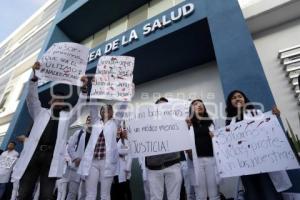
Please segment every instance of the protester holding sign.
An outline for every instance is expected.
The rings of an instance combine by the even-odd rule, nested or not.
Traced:
[[[79,166],[78,173],[86,178],[86,200],[95,200],[97,196],[97,186],[99,181],[101,186],[100,193],[101,200],[106,200],[110,199],[110,193],[112,181],[114,176],[116,175],[118,163],[118,153],[116,137],[117,137],[117,121],[113,119],[113,109],[111,105],[103,105],[99,111],[99,106],[95,104],[90,106],[91,116],[92,131],[91,136],[82,159]],[[99,113],[100,113],[101,118],[99,117]]]
[[[43,108],[39,99],[37,87],[37,78],[33,77],[29,82],[29,90],[27,98],[27,102],[28,110],[34,122],[32,129],[24,147],[21,155],[15,167],[12,175],[15,180],[20,180],[20,184],[18,198],[20,200],[31,199],[36,182],[40,177],[40,199],[51,199],[53,198],[52,194],[55,186],[56,177],[62,177],[63,173],[64,155],[65,148],[67,137],[67,131],[69,126],[76,120],[78,111],[81,107],[81,103],[85,101],[85,95],[81,94],[75,107],[69,111],[65,111],[64,97],[56,95],[52,97],[51,101],[49,103],[51,107],[50,109]],[[36,62],[33,67],[33,70],[40,70],[40,63]],[[83,87],[85,87],[88,79],[84,76],[81,80],[83,83]]]
[[[212,119],[208,115],[206,108],[202,100],[196,99],[191,102],[190,109],[190,116],[187,121],[188,125],[193,127],[194,132],[195,144],[196,152],[188,151],[189,158],[193,160],[194,164],[194,169],[192,169],[192,175],[194,170],[198,172],[194,174],[200,176],[198,177],[199,183],[195,186],[196,200],[205,200],[208,198],[211,200],[219,200],[220,198],[217,180],[216,175],[216,162],[214,157],[212,141],[211,136],[214,126]]]
[[[19,155],[20,154],[16,151],[15,150],[15,142],[12,141],[8,144],[7,149],[7,150],[2,153],[0,157],[0,199],[1,199],[6,189],[7,183],[9,183],[11,175],[12,170],[15,163]]]
[[[286,173],[282,172],[274,172],[270,173],[265,173],[241,176],[242,182],[244,186],[246,194],[245,193],[246,200],[282,200],[283,198],[279,192],[283,191],[283,187],[286,191],[291,186],[289,180]],[[232,125],[237,122],[247,119],[253,119],[263,113],[259,110],[255,109],[246,96],[242,91],[235,90],[230,93],[227,98],[226,104],[227,104],[226,110],[227,114],[227,118],[226,125]],[[279,110],[275,107],[273,110],[273,114],[279,115]],[[276,179],[275,176],[282,178]]]
[[[146,157],[146,165],[148,169],[148,176],[150,191],[151,200],[162,200],[164,192],[164,187],[166,187],[166,192],[168,200],[180,200],[180,194],[182,179],[180,164],[180,152],[173,152],[175,153],[170,153]],[[156,104],[165,103],[169,101],[166,98],[162,97],[156,101]]]

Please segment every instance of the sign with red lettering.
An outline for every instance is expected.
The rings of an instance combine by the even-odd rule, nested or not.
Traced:
[[[81,86],[82,84],[80,80],[81,76],[85,75],[88,59],[89,53],[89,49],[82,45],[75,43],[65,42],[60,43],[56,43],[52,45],[42,57],[39,61],[41,64],[41,69],[36,71],[36,75],[44,81],[55,81],[73,85]]]
[[[214,151],[220,176],[223,177],[229,177],[261,173],[278,171],[299,168],[299,164],[292,149],[289,144],[284,132],[281,127],[277,118],[270,112],[262,114],[260,117],[253,119],[245,120],[220,129],[214,132],[213,143]]]
[[[133,57],[125,56],[102,56],[99,60],[96,73],[93,81],[92,82],[92,87],[90,96],[91,98],[112,100],[125,101],[130,101],[134,93],[133,74],[134,64],[135,60]]]

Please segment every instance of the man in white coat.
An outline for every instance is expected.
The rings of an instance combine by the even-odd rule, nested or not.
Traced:
[[[110,194],[111,186],[113,179],[117,172],[118,156],[118,151],[116,138],[117,134],[117,122],[113,118],[113,109],[111,105],[106,105],[101,107],[100,112],[101,120],[99,116],[98,105],[93,105],[95,106],[90,106],[91,110],[92,134],[83,157],[78,170],[79,174],[86,177],[86,200],[95,200],[97,195],[97,187],[99,180],[101,185],[100,195],[102,200],[110,200]]]
[[[166,188],[167,200],[180,200],[180,194],[182,179],[181,171],[180,166],[180,152],[174,152],[172,153],[162,154],[160,155],[148,156],[145,158],[146,166],[148,169],[148,176],[150,192],[150,200],[162,200],[164,193],[164,188]],[[162,97],[156,101],[156,104],[167,103],[168,101],[166,98]]]
[[[69,187],[67,198],[67,200],[76,200],[81,180],[81,177],[77,172],[79,166],[90,137],[91,135],[91,118],[89,115],[86,120],[86,127],[81,129],[77,131],[69,138],[67,150],[71,158],[71,162],[72,162],[68,167],[68,169]],[[80,197],[80,199],[84,199],[85,198],[85,194]],[[81,191],[81,193],[85,193],[85,191]],[[85,185],[84,181],[81,183]],[[85,186],[81,188],[85,188]]]
[[[7,183],[9,183],[11,177],[11,173],[14,165],[19,155],[19,154],[15,149],[15,147],[16,143],[12,141],[8,143],[7,150],[2,153],[0,157],[1,161],[0,170],[0,199],[1,199],[7,187]],[[5,165],[1,164],[4,163],[5,163]]]
[[[29,136],[21,154],[20,158],[16,164],[12,175],[15,180],[20,180],[20,184],[18,196],[18,200],[27,200],[32,199],[32,196],[36,182],[40,177],[40,195],[39,199],[46,200],[53,199],[53,192],[55,185],[56,177],[62,177],[64,160],[64,154],[67,137],[68,127],[77,119],[77,113],[85,99],[85,95],[81,94],[76,106],[68,111],[64,111],[64,106],[65,106],[63,97],[58,95],[53,96],[49,103],[51,107],[50,109],[43,108],[39,100],[37,86],[37,77],[34,76],[29,82],[29,92],[26,99],[29,112],[34,122]],[[40,63],[36,62],[33,67],[34,71],[40,69]],[[87,81],[87,77],[82,77],[83,87],[86,87]]]

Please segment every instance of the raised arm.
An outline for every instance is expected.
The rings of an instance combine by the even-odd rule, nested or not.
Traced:
[[[29,91],[27,95],[26,99],[28,110],[32,118],[35,119],[41,110],[42,109],[40,99],[39,101],[38,91],[37,87],[38,87],[37,77],[35,75],[35,70],[38,70],[40,66],[40,65],[37,61],[33,66],[33,77],[29,81],[28,86],[29,84]]]
[[[132,155],[130,154],[132,154],[129,142],[130,141],[126,140],[125,141],[128,147],[128,156],[127,154],[128,158],[126,166],[126,171],[131,171],[132,165]]]
[[[81,89],[82,91],[79,95],[78,101],[77,102],[75,106],[70,110],[70,115],[69,113],[70,119],[70,124],[74,123],[77,119],[79,115],[78,114],[80,110],[86,101],[87,99],[87,93],[86,88],[88,80],[86,76],[82,76],[84,77],[81,77],[81,82],[82,80],[83,85]]]
[[[70,110],[70,115],[69,113],[70,119],[70,124],[74,123],[77,119],[79,116],[79,114],[78,114],[80,110],[86,101],[87,99],[87,94],[86,94],[82,92],[81,92],[78,98],[78,100],[75,106]]]
[[[94,124],[100,121],[101,117],[100,119],[99,113],[100,115],[100,111],[99,107],[100,107],[98,104],[96,99],[92,99],[90,100],[90,104],[89,106],[90,110],[91,124]]]
[[[120,127],[121,122],[124,121],[124,120],[126,116],[125,117],[125,113],[127,110],[128,106],[128,102],[118,102],[117,107],[116,105],[116,110],[114,116],[114,118],[116,121],[117,126]]]

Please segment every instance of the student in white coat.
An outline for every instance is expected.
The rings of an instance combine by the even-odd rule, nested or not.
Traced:
[[[146,165],[148,169],[148,176],[150,192],[151,200],[162,200],[164,193],[164,188],[166,188],[166,192],[168,200],[180,200],[180,195],[182,180],[180,165],[180,152],[173,152],[175,153],[170,153],[152,156],[145,157]],[[156,101],[156,104],[163,103],[167,103],[168,101],[166,98],[162,97]]]
[[[81,181],[81,177],[77,172],[79,166],[90,137],[91,135],[91,118],[89,115],[86,119],[86,124],[85,128],[78,130],[69,138],[67,150],[71,159],[71,163],[68,167],[69,188],[68,191],[67,200],[75,200],[78,195],[79,188]],[[84,199],[85,197],[84,191],[82,191],[83,195],[80,198]],[[81,183],[85,185],[84,181]],[[81,187],[85,189],[85,186]]]
[[[119,192],[119,199],[126,200],[131,200],[132,198],[130,186],[132,160],[129,142],[127,138],[127,134],[126,130],[122,129],[121,128],[120,134],[120,138],[117,143],[119,156],[118,176],[118,180],[119,186],[118,184]]]
[[[97,185],[100,180],[101,187],[100,192],[101,200],[110,200],[110,194],[111,186],[113,179],[117,172],[118,160],[118,151],[116,138],[117,136],[117,121],[113,119],[113,109],[111,105],[106,105],[101,107],[100,111],[101,119],[99,116],[99,112],[98,110],[99,106],[95,105],[90,106],[91,112],[92,134],[79,167],[78,173],[83,176],[86,176],[86,200],[95,200],[97,195]]]
[[[216,167],[216,162],[214,157],[212,141],[211,137],[212,135],[211,131],[215,130],[214,129],[214,124],[212,120],[209,116],[206,109],[205,105],[201,99],[196,99],[191,102],[189,111],[190,115],[189,119],[187,121],[188,125],[193,127],[196,152],[188,151],[189,159],[193,160],[194,166],[191,170],[195,170],[195,176],[198,176],[198,184],[194,186],[196,197],[197,200],[207,200],[208,197],[211,200],[220,200],[220,195],[219,188],[217,180]]]
[[[84,95],[81,94],[76,106],[69,111],[64,111],[64,101],[62,96],[53,96],[49,104],[51,105],[51,109],[42,108],[38,95],[37,84],[37,77],[34,76],[29,82],[29,90],[26,101],[27,101],[28,110],[34,122],[29,137],[18,161],[12,175],[15,180],[20,180],[20,184],[18,196],[18,200],[23,200],[32,199],[33,190],[39,176],[41,185],[40,192],[40,199],[45,200],[53,199],[53,190],[55,186],[56,177],[61,177],[63,174],[64,154],[67,137],[68,127],[77,119],[77,111],[81,108],[81,103],[85,101]],[[33,66],[33,70],[39,70],[40,65],[37,61]],[[83,87],[86,87],[87,77],[82,77]]]
[[[284,191],[290,188],[292,185],[288,176],[285,171],[279,171],[281,172],[276,172],[256,174],[251,175],[241,176],[242,183],[245,189],[245,200],[282,200],[283,198],[280,192]],[[227,118],[226,125],[233,124],[239,121],[246,119],[255,119],[255,117],[259,117],[263,114],[261,110],[257,110],[251,103],[244,93],[238,90],[234,90],[228,95],[226,103],[227,107],[226,108]],[[273,109],[273,114],[279,115],[280,111],[275,107]]]
[[[0,157],[0,159],[7,159],[11,160],[10,165],[11,166],[0,167],[0,200],[3,196],[3,194],[4,194],[7,187],[7,185],[10,181],[12,171],[15,163],[18,158],[19,154],[15,149],[16,142],[12,141],[8,143],[7,150],[2,153]]]
[[[68,143],[65,148],[65,153],[64,168],[64,172],[62,177],[58,179],[57,179],[56,183],[57,199],[55,200],[65,200],[68,192],[69,178],[69,172],[68,167],[70,162],[71,164],[71,159],[69,153],[67,151],[68,145]]]

